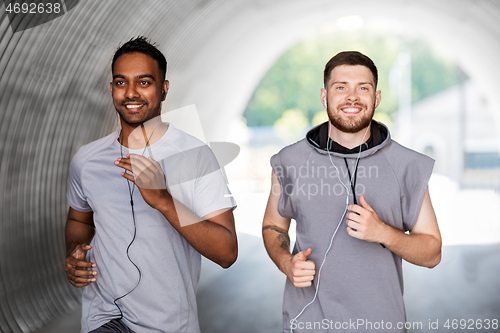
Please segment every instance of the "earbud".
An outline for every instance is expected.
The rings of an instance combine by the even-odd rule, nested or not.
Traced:
[[[162,99],[165,99],[166,93],[164,92],[162,92]]]
[[[327,108],[327,103],[326,96],[323,100],[324,104],[324,107]]]
[[[375,109],[378,105],[378,101],[376,101],[375,104]]]

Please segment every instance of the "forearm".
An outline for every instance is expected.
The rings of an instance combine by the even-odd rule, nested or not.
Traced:
[[[429,234],[419,233],[407,234],[402,231],[387,225],[387,231],[384,237],[381,241],[388,249],[403,259],[413,264],[430,268],[434,267],[441,261],[441,240]]]
[[[281,228],[274,225],[265,225],[262,229],[263,239],[265,247],[270,257],[279,269],[286,275],[288,275],[289,268],[286,264],[291,262],[292,255],[290,251],[290,239],[287,231]]]
[[[66,246],[67,256],[71,253],[78,244],[90,244],[91,241],[95,233],[95,229],[92,225],[72,219],[68,218],[67,220],[65,234]]]
[[[203,220],[178,201],[169,196],[163,200],[163,204],[158,209],[168,221],[186,240],[189,244],[201,254],[224,268],[230,267],[236,260],[238,252],[236,232],[227,228],[221,224],[210,221],[211,218]],[[223,218],[229,221],[234,226],[234,220],[232,212],[229,208],[227,211],[221,212],[220,216],[216,216],[212,218]]]

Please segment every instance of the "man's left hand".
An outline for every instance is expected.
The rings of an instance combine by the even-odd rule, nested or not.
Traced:
[[[170,195],[167,190],[165,175],[159,163],[150,157],[147,158],[141,155],[133,154],[127,154],[125,158],[119,158],[113,163],[129,172],[123,172],[122,176],[137,185],[144,201],[157,210],[163,204],[165,199],[171,199]]]
[[[383,244],[383,238],[387,233],[387,229],[388,225],[381,220],[378,215],[368,203],[362,194],[359,201],[361,205],[348,205],[348,212],[346,216],[347,230],[348,234],[352,237],[370,242],[378,242]]]

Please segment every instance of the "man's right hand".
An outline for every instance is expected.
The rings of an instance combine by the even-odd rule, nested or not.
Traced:
[[[312,252],[312,248],[307,249],[299,252],[291,257],[289,267],[287,271],[287,276],[294,286],[299,288],[311,286],[315,273],[315,265],[313,261],[306,259]]]
[[[97,271],[93,270],[88,270],[85,268],[95,268],[97,264],[85,261],[87,251],[93,248],[89,245],[83,244],[78,244],[71,253],[67,256],[65,269],[69,282],[76,287],[84,287],[97,280],[96,279]]]

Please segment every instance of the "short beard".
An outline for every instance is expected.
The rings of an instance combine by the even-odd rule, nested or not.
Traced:
[[[356,133],[368,127],[372,120],[374,113],[375,107],[375,103],[369,110],[366,105],[360,103],[356,103],[352,106],[358,106],[363,108],[368,111],[360,118],[356,119],[352,119],[346,120],[341,117],[341,108],[348,104],[343,104],[338,106],[335,112],[332,111],[329,105],[327,108],[327,112],[330,122],[334,127],[343,132],[348,133]]]

